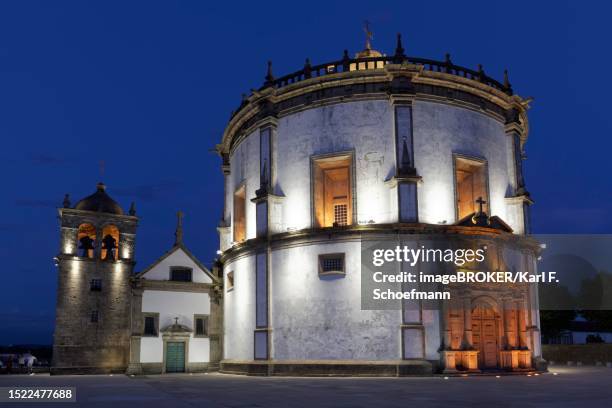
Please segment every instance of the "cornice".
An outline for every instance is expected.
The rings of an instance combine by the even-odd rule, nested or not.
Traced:
[[[222,141],[216,148],[221,153],[230,153],[241,140],[256,129],[270,123],[275,123],[281,117],[306,109],[351,101],[374,99],[409,102],[416,100],[424,100],[454,105],[484,113],[508,126],[514,122],[524,144],[527,138],[528,126],[526,112],[529,102],[516,95],[510,95],[479,81],[448,73],[425,70],[422,65],[406,64],[387,64],[384,68],[358,71],[344,72],[306,79],[277,89],[270,87],[253,92],[231,119],[224,132]],[[516,111],[517,115],[507,113]]]
[[[395,223],[391,224],[374,224],[339,227],[305,229],[297,231],[274,234],[269,237],[255,238],[247,240],[233,246],[222,253],[219,260],[223,263],[244,257],[270,247],[272,250],[286,248],[327,243],[350,242],[361,242],[365,240],[385,240],[391,237],[396,238],[400,234],[414,235],[419,234],[427,235],[431,238],[440,239],[490,239],[501,240],[525,250],[535,252],[540,250],[539,242],[528,236],[504,232],[493,228],[470,226],[424,224],[422,223]]]

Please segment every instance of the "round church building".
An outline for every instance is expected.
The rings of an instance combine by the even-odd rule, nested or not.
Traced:
[[[502,82],[491,78],[480,65],[475,70],[456,65],[448,55],[441,61],[406,56],[399,34],[393,55],[384,55],[369,46],[352,57],[345,50],[341,59],[313,66],[308,59],[299,71],[277,78],[270,62],[263,86],[244,98],[227,125],[217,150],[222,159],[225,191],[223,216],[218,228],[220,239],[219,263],[223,271],[223,349],[222,372],[261,375],[425,375],[438,372],[457,373],[496,370],[525,371],[542,369],[537,288],[531,283],[452,283],[444,286],[451,299],[426,301],[402,299],[396,307],[364,307],[364,287],[372,274],[364,272],[363,250],[371,241],[422,249],[425,241],[438,247],[486,250],[486,259],[479,262],[417,264],[416,270],[446,275],[472,271],[535,271],[539,247],[528,235],[530,198],[522,173],[523,149],[528,136],[527,101],[514,93],[505,72]],[[398,264],[398,273],[408,265]]]

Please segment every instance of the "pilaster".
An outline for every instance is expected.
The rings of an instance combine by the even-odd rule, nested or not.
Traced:
[[[410,98],[396,96],[390,99],[393,106],[394,123],[395,137],[394,135],[395,157],[395,175],[386,181],[386,183],[390,189],[395,202],[393,207],[397,209],[397,214],[394,218],[399,222],[410,223],[418,222],[418,212],[417,187],[421,179],[417,172],[414,162],[413,133],[412,107]]]

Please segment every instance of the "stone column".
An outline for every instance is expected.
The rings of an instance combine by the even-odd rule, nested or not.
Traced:
[[[526,321],[527,307],[527,303],[524,299],[517,301],[518,324],[519,344],[520,349],[524,349],[529,348],[529,343],[527,339],[527,326]]]
[[[460,356],[457,356],[459,352],[451,350],[451,330],[449,322],[449,309],[447,303],[443,301],[441,307],[442,324],[443,334],[443,342],[440,353],[443,367],[444,367],[443,373],[453,373],[457,371],[457,364],[460,363]]]
[[[396,154],[395,157],[395,174],[391,179],[387,181],[387,184],[395,196],[397,201],[392,204],[392,209],[397,211],[393,218],[398,222],[411,223],[418,222],[418,213],[417,188],[421,178],[418,174],[414,164],[413,143],[413,132],[412,109],[411,100],[395,96],[392,99],[395,127],[395,138],[394,142]]]
[[[60,252],[67,255],[71,255],[76,256],[78,253],[78,246],[79,244],[77,240],[78,230],[77,228],[69,227],[62,226],[61,231],[61,243],[62,247],[60,250]]]
[[[442,314],[443,336],[443,350],[451,350],[451,330],[449,322],[449,313],[448,302],[442,302],[442,308],[441,312]]]
[[[463,348],[469,350],[473,350],[473,340],[472,323],[471,316],[472,312],[471,307],[471,297],[467,296],[463,298],[464,323],[464,331]]]
[[[141,347],[141,336],[143,331],[142,302],[143,290],[137,287],[132,289],[131,316],[131,330],[129,356],[129,362],[126,374],[131,374],[138,375],[142,374],[142,367],[140,359]]]
[[[102,244],[103,232],[103,227],[98,225],[96,225],[96,239],[93,259],[100,259],[101,255]]]
[[[222,154],[222,170],[224,181],[224,195],[222,221],[222,223],[228,223],[229,219],[231,216],[231,209],[228,207],[229,203],[228,196],[230,193],[230,182],[231,168],[228,154]]]
[[[120,236],[118,246],[118,259],[123,260],[132,260],[133,258],[135,246],[135,234],[120,232]]]
[[[223,358],[223,292],[222,288],[214,286],[216,287],[211,288],[209,293],[211,310],[209,325],[210,356],[209,363],[209,371],[215,371],[219,369],[220,362]],[[215,276],[221,276],[222,280],[222,271],[220,271],[218,266],[212,268],[215,272]]]

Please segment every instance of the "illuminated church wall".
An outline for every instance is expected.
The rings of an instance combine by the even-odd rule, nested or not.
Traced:
[[[230,121],[216,150],[222,158],[226,186],[224,219],[219,223],[220,253],[224,279],[224,354],[221,369],[226,372],[270,374],[295,369],[310,373],[314,363],[323,374],[340,360],[357,370],[350,362],[370,361],[385,362],[379,373],[394,367],[407,373],[425,373],[434,370],[476,370],[482,367],[527,368],[540,359],[538,307],[535,288],[502,286],[495,288],[453,288],[453,301],[434,310],[419,308],[414,316],[405,310],[361,311],[361,241],[371,235],[396,236],[403,233],[432,233],[448,244],[457,236],[466,247],[490,243],[492,247],[503,246],[505,264],[492,265],[490,270],[534,270],[537,245],[521,236],[528,232],[527,213],[531,200],[522,178],[522,148],[528,133],[526,111],[529,102],[514,95],[507,79],[503,84],[487,78],[483,72],[465,71],[449,62],[406,60],[400,42],[392,59],[370,49],[362,51],[368,62],[357,62],[346,56],[342,63],[331,63],[314,74],[307,69],[275,80],[270,70],[262,87],[244,99]],[[433,264],[433,273],[455,272]],[[475,350],[485,344],[496,344],[487,352]],[[472,314],[478,334],[472,333]],[[494,332],[481,331],[493,325]],[[341,264],[341,273],[332,269]]]
[[[283,117],[279,120],[276,140],[278,192],[284,196],[281,231],[296,230],[311,227],[311,156],[316,155],[353,151],[355,172],[356,219],[358,223],[386,223],[397,221],[396,205],[385,182],[393,173],[395,162],[394,130],[392,106],[387,100],[351,102],[310,109]],[[434,224],[442,223],[451,224],[457,221],[455,213],[454,154],[486,161],[489,199],[490,213],[506,220],[516,232],[522,232],[522,220],[508,206],[505,199],[511,188],[512,156],[503,124],[487,115],[467,109],[438,103],[415,101],[413,105],[413,137],[415,165],[423,179],[418,189],[418,205],[419,221]],[[238,145],[231,155],[231,183],[226,194],[227,205],[226,216],[231,217],[234,193],[239,186],[246,185],[246,239],[255,238],[255,206],[250,200],[259,186],[259,130],[253,132]]]
[[[253,356],[253,332],[255,328],[255,291],[254,256],[241,258],[227,263],[224,267],[225,272],[224,319],[224,352],[225,358],[240,360],[251,360]],[[234,275],[234,285],[230,289],[227,279],[227,274],[230,270]]]
[[[303,360],[336,359],[373,360],[392,360],[396,358],[400,345],[398,323],[401,319],[401,310],[361,311],[360,283],[361,277],[361,251],[359,242],[332,242],[332,243],[277,250],[272,253],[272,263],[275,268],[271,283],[274,292],[271,301],[272,325],[274,329],[273,344],[274,358],[280,360],[305,359]],[[319,276],[317,260],[320,253],[345,253],[346,276]]]
[[[507,215],[505,199],[510,183],[508,172],[506,135],[502,123],[486,115],[463,108],[417,100],[413,105],[415,160],[416,167],[423,178],[423,183],[419,189],[419,217],[422,222],[437,224],[444,221],[448,224],[456,223],[454,187],[453,155],[458,154],[487,160],[491,215],[497,215],[506,221]],[[517,228],[518,224],[511,227]]]
[[[372,221],[379,223],[389,222],[394,218],[389,209],[389,188],[383,183],[394,167],[393,122],[392,110],[388,101],[376,100],[368,101],[350,102],[310,109],[283,117],[279,121],[277,133],[277,144],[278,154],[277,171],[278,183],[285,196],[283,216],[285,228],[298,229],[311,227],[311,156],[350,151],[354,151],[356,211],[356,221],[365,223]]]
[[[396,359],[401,338],[397,325],[399,311],[360,311],[360,283],[359,244],[330,243],[301,246],[297,248],[273,250],[271,257],[271,313],[274,332],[272,348],[275,359]],[[395,171],[394,121],[393,106],[386,99],[342,103],[300,111],[280,118],[276,132],[276,193],[284,195],[281,231],[301,230],[313,226],[311,157],[328,153],[354,152],[354,190],[356,197],[356,219],[359,224],[397,222],[397,207],[386,181]],[[456,223],[454,153],[486,160],[489,198],[491,215],[507,216],[505,197],[510,184],[507,137],[503,124],[489,116],[463,108],[437,103],[414,101],[412,106],[414,161],[423,181],[418,188],[418,221],[433,224]],[[224,271],[234,271],[235,286],[225,297],[225,359],[247,360],[253,357],[254,337],[244,334],[255,330],[254,312],[255,296],[254,255],[250,254],[225,264]],[[230,156],[231,170],[227,211],[232,212],[234,193],[239,186],[246,186],[246,239],[255,238],[256,218],[255,204],[250,201],[259,187],[260,135],[257,129],[241,141]],[[324,280],[317,274],[318,254],[334,252],[346,252],[346,277]],[[425,354],[433,360],[437,354],[441,337],[438,311],[426,311],[423,315]],[[371,348],[372,339],[385,337],[386,342],[375,342],[378,348]],[[352,338],[351,347],[347,348],[341,341]]]

